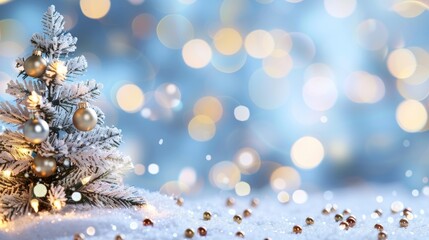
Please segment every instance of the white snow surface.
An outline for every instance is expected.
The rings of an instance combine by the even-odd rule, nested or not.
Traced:
[[[148,205],[139,209],[107,209],[65,210],[59,214],[42,213],[37,216],[25,216],[4,225],[0,229],[0,239],[5,240],[13,239],[32,240],[47,239],[72,240],[75,233],[85,233],[86,239],[101,240],[115,239],[116,235],[121,234],[127,239],[158,240],[185,239],[183,234],[186,228],[193,228],[195,232],[193,239],[240,239],[234,236],[237,231],[243,231],[246,239],[263,239],[268,237],[274,240],[281,239],[360,239],[377,239],[378,231],[373,228],[375,223],[381,223],[384,227],[389,239],[429,239],[429,206],[428,197],[420,193],[420,197],[413,197],[410,191],[398,190],[393,187],[380,186],[376,187],[363,186],[355,188],[333,191],[333,198],[328,201],[321,193],[310,194],[307,202],[303,204],[297,204],[292,201],[286,204],[282,204],[277,201],[276,195],[269,191],[242,198],[235,197],[237,203],[229,208],[225,204],[227,193],[213,194],[204,198],[186,199],[183,206],[178,206],[173,198],[156,193],[142,192],[147,200]],[[329,203],[336,203],[341,211],[346,208],[350,208],[357,219],[357,225],[347,231],[339,229],[338,223],[334,221],[334,214],[322,215],[321,210]],[[403,217],[401,213],[391,213],[390,206],[393,201],[401,201],[405,206],[413,209],[414,219],[410,220],[408,228],[399,228],[399,220]],[[247,208],[253,209],[252,216],[243,219],[241,224],[234,222],[233,217],[235,213],[242,215],[243,210]],[[299,235],[292,233],[292,228],[296,223],[303,227],[303,232]],[[383,209],[383,215],[379,218],[372,218],[371,213],[378,208]],[[205,227],[208,233],[206,237],[199,236],[196,229],[201,226]],[[250,207],[250,200],[257,196],[260,200],[260,205],[254,208]],[[146,217],[151,218],[154,223],[153,227],[143,226],[142,221]],[[214,217],[209,221],[204,221],[202,215],[204,211],[210,211]],[[304,219],[309,216],[313,217],[315,221],[314,225],[307,226]],[[383,196],[383,202],[376,202],[377,196]]]

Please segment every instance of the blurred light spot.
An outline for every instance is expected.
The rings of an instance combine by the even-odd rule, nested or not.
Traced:
[[[212,160],[212,156],[208,154],[207,154],[205,158],[207,161],[211,161]]]
[[[197,174],[195,170],[191,167],[186,167],[182,169],[179,175],[178,181],[183,184],[189,186],[187,187],[191,187],[196,183],[197,179]]]
[[[0,0],[0,5],[3,4],[5,4],[13,0]]]
[[[145,166],[142,164],[136,164],[134,167],[134,173],[137,175],[143,175],[145,172]]]
[[[1,51],[0,52],[0,56],[9,57],[16,57],[20,55],[24,52],[24,48],[22,46],[15,42],[9,41],[0,41],[0,47]]]
[[[215,123],[210,117],[203,115],[197,115],[189,122],[188,127],[188,132],[191,137],[192,138],[197,141],[207,141],[213,138],[216,132],[216,128]]]
[[[136,85],[132,84],[125,84],[119,88],[116,94],[116,98],[117,102],[121,109],[127,112],[137,112],[141,108],[144,103],[144,95],[140,88]]]
[[[257,151],[251,148],[242,148],[237,152],[235,156],[234,161],[239,168],[242,174],[252,174],[258,171],[260,167],[261,163],[260,157]]]
[[[168,181],[170,182],[166,182],[159,190],[161,194],[164,194],[168,196],[179,196],[184,192],[188,191],[189,190],[186,185],[176,181]]]
[[[352,101],[358,103],[375,103],[379,101],[384,97],[385,93],[385,86],[382,80],[378,76],[370,74],[366,72],[362,71],[352,72],[348,77],[345,82],[345,93],[348,98]]]
[[[422,189],[422,193],[426,196],[429,196],[429,186],[424,186]]]
[[[214,67],[219,71],[225,73],[233,73],[239,70],[243,67],[246,62],[247,58],[247,53],[242,48],[240,51],[235,54],[231,55],[224,55],[215,50],[213,53],[212,60],[211,62],[213,66]]]
[[[404,204],[400,201],[395,201],[391,203],[391,210],[393,213],[397,213],[403,211],[404,207]]]
[[[141,39],[145,39],[149,37],[152,33],[154,29],[155,23],[155,19],[152,15],[145,13],[138,15],[133,19],[132,24],[132,29],[134,36]]]
[[[245,39],[245,48],[248,54],[253,57],[256,58],[264,58],[268,56],[273,52],[275,45],[273,38],[270,34],[269,32],[262,30],[255,30],[248,34]]]
[[[215,35],[213,40],[215,48],[221,53],[225,55],[232,55],[236,53],[241,49],[242,45],[242,38],[239,32],[236,30],[232,28],[223,28],[218,31]]]
[[[286,190],[291,190],[299,188],[301,183],[301,178],[298,172],[294,169],[290,167],[280,167],[273,171],[270,178],[270,183],[273,190],[277,191]]]
[[[196,115],[204,115],[211,118],[214,122],[216,122],[220,120],[223,114],[223,108],[221,102],[215,97],[210,96],[206,96],[201,98],[195,103],[193,111],[195,116]]]
[[[415,189],[413,189],[411,193],[413,197],[418,197],[419,195],[419,190]]]
[[[294,191],[294,192],[292,196],[293,201],[298,204],[305,204],[303,203],[307,202],[308,198],[308,194],[303,190],[298,190]]]
[[[378,203],[382,203],[384,199],[383,198],[382,196],[377,196],[376,199],[377,204]]]
[[[187,42],[193,38],[194,32],[193,27],[190,21],[181,15],[173,14],[172,15],[168,15],[161,19],[157,27],[157,34],[159,39],[163,45],[169,48],[174,49],[180,49]]]
[[[416,60],[416,68],[412,75],[406,78],[402,79],[404,81],[409,84],[418,85],[427,82],[427,81],[429,77],[429,53],[423,49],[418,47],[411,47],[409,48],[408,48],[413,54]]]
[[[348,160],[351,154],[350,153],[350,148],[348,143],[343,139],[335,139],[337,140],[332,140],[329,144],[329,155],[332,160],[338,163],[343,163]]]
[[[359,24],[357,28],[357,40],[360,45],[365,48],[369,50],[377,50],[381,49],[385,46],[388,39],[388,33],[387,29],[383,23],[377,20],[373,19],[367,19]]]
[[[410,141],[406,139],[406,140],[403,141],[403,146],[405,147],[409,147],[410,145]]]
[[[174,108],[178,106],[181,102],[181,94],[180,89],[174,84],[170,83],[166,83],[161,85],[156,89],[155,94],[155,98],[158,104],[163,107],[166,108]]]
[[[269,76],[262,70],[256,70],[252,75],[249,81],[249,94],[252,101],[259,107],[265,109],[275,109],[280,107],[285,104],[286,100],[288,96],[287,85],[287,80],[283,78],[281,79],[274,79]]]
[[[231,25],[233,24],[246,12],[249,2],[248,0],[223,0],[221,5],[220,8],[220,18],[222,22],[226,25]]]
[[[428,118],[427,111],[422,103],[418,101],[414,100],[405,100],[397,107],[396,112],[396,118],[397,122],[401,128],[405,131],[410,132],[417,132],[423,130],[427,123]]]
[[[129,224],[131,230],[134,230],[138,228],[138,223],[134,221]]]
[[[289,54],[282,50],[278,49],[277,49],[272,52],[272,54],[267,57],[263,59],[263,68],[266,74],[274,78],[280,78],[284,77],[289,74],[293,66],[293,62],[291,56],[290,58]]]
[[[209,178],[209,179],[213,186],[217,187],[223,190],[226,190],[233,189],[238,182],[240,181],[241,177],[239,168],[233,163],[227,161],[223,161],[216,164],[210,169]]]
[[[159,173],[159,166],[157,164],[153,163],[149,164],[148,168],[148,172],[153,175],[155,175]]]
[[[131,4],[135,5],[139,5],[143,3],[145,0],[128,0]]]
[[[238,196],[246,196],[250,194],[251,190],[251,189],[250,185],[246,182],[240,182],[235,185],[235,191]]]
[[[290,197],[288,193],[284,191],[280,191],[277,195],[277,198],[280,203],[288,203],[290,199]]]
[[[189,67],[196,68],[202,68],[209,64],[212,58],[212,52],[210,47],[204,40],[198,39],[193,39],[185,44],[182,50],[182,56],[185,62]]]
[[[76,24],[78,20],[76,15],[74,14],[65,14],[63,15],[64,17],[64,30],[66,31],[70,31]]]
[[[110,0],[99,0],[95,1],[93,0],[80,0],[80,7],[84,15],[89,18],[94,19],[99,19],[103,17],[107,14],[109,10],[111,5]]]
[[[297,140],[293,145],[291,151],[291,158],[294,164],[299,167],[305,169],[309,169],[314,168],[320,164],[324,157],[325,152],[323,146],[319,140],[313,137],[306,136]]]
[[[274,29],[269,32],[272,37],[274,41],[274,49],[281,50],[282,50],[287,53],[291,50],[292,46],[293,45],[291,36],[285,31],[281,29]]]
[[[413,174],[412,170],[408,170],[405,172],[405,176],[409,178],[409,176],[410,178]]]
[[[161,139],[159,139],[158,144],[161,145],[162,145],[164,141],[161,137]]]
[[[250,113],[249,108],[245,107],[247,106],[239,105],[234,110],[234,115],[236,119],[236,120],[241,121],[247,121],[249,118],[250,117]]]
[[[290,52],[289,53],[293,60],[294,66],[295,67],[304,67],[312,62],[313,59],[316,53],[316,49],[315,45],[313,41],[310,37],[305,34],[298,32],[293,32],[295,33],[290,33],[290,36],[292,40],[292,48]]]
[[[328,117],[326,116],[322,116],[320,119],[321,122],[323,123],[327,123],[328,121]]]
[[[417,63],[416,59],[413,53],[413,52],[408,49],[396,49],[389,54],[387,61],[387,66],[391,74],[395,77],[401,79],[407,78],[409,77],[416,71]]]
[[[395,1],[397,2],[393,5],[393,11],[394,11],[401,16],[405,18],[413,18],[418,16],[422,14],[424,11],[429,9],[428,4],[427,2],[414,0],[403,0],[399,1]]]
[[[330,15],[337,18],[344,18],[349,16],[352,15],[356,8],[357,3],[356,0],[324,0],[324,6],[329,15]]]
[[[86,231],[89,236],[94,236],[96,232],[95,228],[91,226],[87,228]]]
[[[294,3],[298,3],[304,1],[302,0],[286,0],[287,2]]]
[[[406,99],[422,100],[426,99],[429,95],[429,81],[426,81],[420,84],[409,84],[403,79],[398,79],[396,82],[396,86],[398,91],[401,95],[403,97]]]
[[[426,184],[429,182],[429,178],[427,177],[423,177],[422,180],[423,183]]]
[[[338,96],[337,89],[335,85],[334,81],[329,78],[321,77],[315,77],[308,80],[305,84],[303,88],[303,99],[307,106],[314,110],[319,111],[325,111],[333,107],[336,101]]]
[[[323,77],[333,79],[335,78],[335,75],[333,71],[329,65],[322,63],[314,63],[310,65],[305,69],[304,78],[307,80],[316,77]]]

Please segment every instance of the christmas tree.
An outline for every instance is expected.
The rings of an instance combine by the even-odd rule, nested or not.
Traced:
[[[93,80],[75,83],[69,82],[85,72],[88,65],[84,56],[68,58],[76,49],[77,38],[64,31],[64,17],[56,11],[54,6],[50,6],[42,18],[43,34],[34,34],[30,40],[35,49],[30,57],[17,59],[16,67],[19,71],[20,80],[11,80],[8,84],[7,93],[15,97],[17,101],[0,103],[0,118],[11,126],[13,130],[6,130],[0,137],[0,205],[0,210],[3,220],[10,220],[23,215],[45,211],[58,211],[67,206],[80,204],[106,208],[113,207],[128,207],[144,204],[144,201],[136,189],[122,185],[122,179],[124,172],[132,168],[132,160],[117,150],[121,142],[121,131],[117,128],[104,126],[104,114],[100,109],[88,104],[99,96],[102,85]]]

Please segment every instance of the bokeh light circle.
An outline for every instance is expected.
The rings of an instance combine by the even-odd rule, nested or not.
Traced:
[[[274,39],[273,38],[270,34],[270,33],[264,30],[255,30],[248,34],[245,39],[245,48],[248,54],[253,57],[256,58],[264,58],[270,55],[274,49],[275,45]]]
[[[301,178],[299,174],[294,168],[290,167],[280,167],[273,171],[270,178],[270,183],[273,190],[277,191],[286,190],[293,190],[299,188],[301,184]]]
[[[396,13],[405,18],[412,18],[416,17],[420,15],[424,12],[429,9],[428,4],[428,3],[423,1],[409,0],[403,0],[399,1],[396,1],[392,8]]]
[[[207,96],[201,98],[195,103],[193,111],[195,116],[196,115],[204,115],[210,118],[215,122],[219,121],[221,118],[223,114],[223,108],[221,102],[215,97],[211,96]]]
[[[328,14],[334,17],[339,18],[345,18],[351,15],[352,15],[356,8],[357,2],[356,0],[324,0],[324,6]]]
[[[110,10],[111,4],[110,0],[96,0],[98,1],[90,0],[80,0],[80,7],[82,11],[82,12],[86,17],[94,19],[99,19],[105,16],[108,12]]]
[[[158,104],[163,107],[166,108],[174,108],[180,105],[181,103],[181,93],[179,88],[174,84],[170,83],[160,85],[156,90],[155,93],[155,98]]]
[[[215,48],[221,53],[225,55],[232,55],[236,53],[241,49],[243,40],[242,39],[241,34],[236,30],[232,28],[223,28],[218,31],[215,35],[213,40]]]
[[[369,50],[377,50],[381,49],[386,46],[386,43],[388,39],[388,31],[385,25],[381,22],[375,19],[367,19],[359,24],[356,31],[358,43],[363,47]]]
[[[210,117],[203,115],[198,115],[191,119],[191,120],[188,125],[188,132],[191,137],[192,138],[197,141],[201,141],[202,142],[207,141],[213,138],[216,132],[216,127],[215,123]]]
[[[241,105],[239,106],[237,106],[234,110],[234,115],[236,119],[236,120],[241,121],[247,121],[249,119],[250,115],[250,111],[248,107]]]
[[[401,49],[397,49],[391,52],[388,57],[387,62],[387,66],[391,74],[395,77],[401,79],[407,78],[409,77],[416,71],[417,63],[416,59],[413,53],[413,52],[408,49],[403,48]]]
[[[368,73],[363,71],[352,72],[345,82],[345,93],[348,98],[352,101],[358,103],[375,103],[379,101],[384,97],[385,93],[385,86],[382,80],[377,76]]]
[[[289,54],[292,58],[294,63],[294,67],[305,67],[312,62],[314,57],[316,54],[316,48],[314,43],[312,39],[307,35],[303,33],[299,32],[294,32],[289,34],[289,35],[292,40],[292,47],[289,53]]]
[[[292,197],[293,201],[297,204],[304,204],[308,199],[308,195],[306,191],[299,189],[301,190],[297,190],[293,192]]]
[[[160,20],[157,26],[157,35],[162,44],[167,47],[173,49],[178,49],[182,48],[184,44],[193,38],[194,32],[193,27],[191,23],[188,19],[181,15],[176,14],[172,14],[166,16]]]
[[[426,127],[428,119],[428,115],[427,111],[425,107],[421,102],[414,100],[405,100],[397,106],[396,114],[396,118],[397,122],[402,129],[407,132],[418,132],[422,130]]]
[[[136,85],[132,84],[125,84],[119,88],[116,94],[116,99],[118,104],[121,109],[127,112],[133,113],[139,111],[142,106],[143,106],[145,98],[143,93],[141,89]]]
[[[234,162],[238,167],[243,174],[252,174],[258,171],[261,165],[261,162],[260,157],[258,153],[255,149],[251,148],[241,148],[236,154],[234,160]]]
[[[319,111],[324,111],[328,110],[333,107],[337,99],[338,95],[337,89],[334,81],[329,78],[321,77],[315,77],[308,80],[305,84],[303,88],[303,92],[302,93],[304,101],[308,107],[314,110]]]
[[[267,57],[263,59],[263,68],[266,74],[274,78],[281,78],[287,76],[292,69],[293,67],[293,61],[291,57],[290,57],[288,53],[280,49],[276,49]]]
[[[419,85],[429,80],[429,53],[425,50],[423,48],[417,47],[411,47],[407,49],[410,50],[413,54],[416,60],[416,68],[414,72],[409,77],[401,79],[405,82],[409,84]]]
[[[298,167],[305,169],[311,169],[316,167],[320,164],[324,157],[325,153],[324,147],[321,142],[317,139],[308,135],[297,140],[293,145],[290,152],[293,163]]]
[[[182,56],[184,61],[189,67],[196,68],[202,68],[209,64],[212,58],[212,52],[210,46],[204,40],[200,39],[193,39],[185,44],[182,50]]]
[[[233,189],[238,182],[240,181],[241,177],[240,171],[239,169],[234,163],[226,161],[222,161],[214,165],[210,170],[209,175],[209,179],[212,185],[219,188],[223,190],[226,190]]]
[[[236,53],[232,55],[225,55],[216,51],[213,52],[212,60],[211,63],[215,69],[216,69],[221,72],[226,73],[232,73],[236,72],[242,68],[246,62],[247,58],[247,53],[242,49]]]
[[[246,182],[242,182],[244,181],[237,183],[235,186],[235,191],[238,196],[246,196],[250,194],[251,190],[251,186]]]

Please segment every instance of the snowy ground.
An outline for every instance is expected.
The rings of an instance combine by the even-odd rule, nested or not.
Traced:
[[[105,210],[89,210],[81,212],[70,212],[56,215],[44,214],[37,216],[24,217],[1,227],[0,232],[0,239],[4,240],[13,239],[48,239],[71,240],[75,233],[85,233],[87,239],[102,240],[115,239],[116,234],[123,234],[126,239],[145,239],[149,240],[178,239],[184,239],[184,230],[189,227],[195,230],[202,225],[208,232],[205,238],[199,236],[197,231],[193,239],[237,239],[234,234],[238,231],[244,231],[246,239],[263,239],[269,237],[274,240],[280,239],[377,239],[378,232],[373,227],[375,223],[381,223],[385,228],[389,239],[429,239],[429,206],[428,197],[422,194],[418,197],[413,197],[409,191],[400,191],[387,187],[372,188],[368,187],[334,191],[333,198],[328,201],[330,194],[320,194],[310,195],[308,201],[301,205],[291,202],[287,204],[280,204],[274,195],[261,195],[255,196],[260,198],[260,205],[253,209],[252,217],[244,218],[240,225],[232,220],[235,211],[241,215],[243,210],[250,207],[250,200],[253,196],[246,198],[236,198],[236,204],[230,208],[225,205],[226,195],[214,195],[210,198],[190,200],[185,199],[183,207],[177,206],[173,199],[154,193],[145,193],[149,205],[138,210],[127,209]],[[357,225],[347,231],[339,229],[338,224],[334,220],[334,214],[322,215],[321,211],[327,203],[337,203],[340,212],[345,208],[350,208],[357,219]],[[400,213],[392,214],[390,208],[392,202],[400,200],[405,206],[413,209],[414,219],[409,221],[409,228],[399,228]],[[302,225],[303,231],[301,235],[292,234],[292,227],[296,224]],[[202,216],[203,212],[208,210],[214,215],[210,221],[203,221]],[[142,226],[142,220],[147,217],[151,218],[154,223],[153,227]],[[383,215],[379,218],[372,218],[371,213],[378,208],[383,209]],[[315,221],[314,225],[307,226],[304,219],[309,216],[313,217]]]

